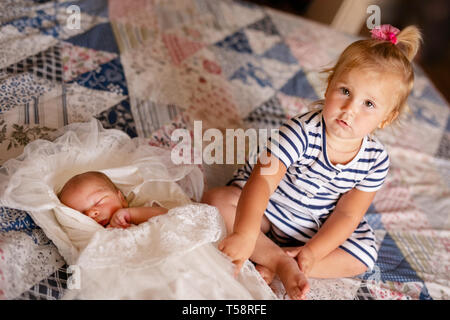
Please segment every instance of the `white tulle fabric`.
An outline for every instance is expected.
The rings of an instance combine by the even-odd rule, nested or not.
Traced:
[[[26,146],[22,155],[4,163],[0,176],[1,205],[28,211],[36,223],[54,243],[68,264],[76,266],[81,272],[81,288],[67,291],[66,298],[97,299],[269,299],[276,297],[249,262],[237,280],[232,276],[232,263],[216,249],[217,241],[224,236],[223,222],[216,208],[206,205],[192,203],[191,199],[199,201],[203,191],[203,175],[199,168],[193,165],[176,165],[172,163],[170,150],[149,146],[146,140],[136,138],[132,139],[121,131],[104,129],[97,120],[93,119],[87,123],[77,123],[66,126],[59,132],[60,137],[52,141],[36,140]],[[60,203],[57,195],[66,181],[76,174],[92,170],[104,172],[124,192],[132,207],[155,201],[170,210],[167,214],[153,218],[143,224],[126,229],[105,229],[90,218]]]
[[[65,294],[64,299],[232,299],[273,299],[275,296],[250,263],[246,264],[238,279],[233,278],[233,264],[216,247],[217,242],[224,233],[224,225],[216,208],[203,204],[193,204],[171,209],[167,214],[153,218],[142,224],[126,229],[104,229],[96,233],[80,256],[73,274],[73,288]]]
[[[68,264],[74,264],[80,251],[85,247],[94,233],[103,228],[90,218],[61,204],[57,194],[68,179],[77,174],[91,170],[100,171],[108,175],[127,197],[133,197],[131,205],[136,206],[141,205],[149,200],[156,200],[167,208],[190,203],[190,196],[198,201],[203,190],[203,178],[199,168],[192,165],[174,165],[170,159],[170,150],[149,146],[145,140],[131,138],[119,130],[105,130],[97,120],[93,119],[88,123],[78,123],[67,126],[62,130],[61,136],[54,141],[36,140],[26,146],[22,155],[4,163],[2,181],[7,181],[0,189],[4,189],[2,201],[7,206],[29,211],[33,219],[56,245]],[[183,184],[187,191],[183,191],[177,181],[186,180]]]

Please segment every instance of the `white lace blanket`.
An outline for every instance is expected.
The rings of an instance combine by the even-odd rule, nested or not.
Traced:
[[[170,210],[167,214],[153,218],[143,224],[126,229],[104,229],[95,233],[89,244],[81,253],[70,281],[72,289],[67,292],[63,299],[232,299],[273,299],[275,296],[256,271],[251,263],[247,264],[237,279],[233,277],[233,264],[216,247],[217,241],[224,236],[225,229],[217,208],[203,204],[178,207]]]
[[[53,141],[35,140],[26,146],[22,155],[5,163],[0,174],[0,205],[29,211],[34,221],[53,242],[64,259],[81,279],[75,285],[81,285],[79,290],[70,291],[65,298],[100,299],[214,299],[267,299],[275,297],[251,264],[239,279],[234,279],[231,264],[213,245],[223,233],[222,220],[216,208],[204,205],[192,205],[191,199],[199,201],[203,192],[203,175],[199,168],[193,165],[175,165],[171,160],[171,150],[149,146],[145,140],[131,138],[121,131],[104,129],[97,120],[93,119],[87,123],[72,124],[62,129],[61,136]],[[104,172],[125,193],[131,206],[141,206],[147,202],[156,201],[171,211],[165,215],[156,217],[141,225],[124,230],[106,230],[89,217],[62,204],[57,197],[58,192],[69,178],[76,174],[92,170]],[[32,279],[39,279],[41,273],[37,270]],[[14,283],[7,283],[7,287],[14,291]]]

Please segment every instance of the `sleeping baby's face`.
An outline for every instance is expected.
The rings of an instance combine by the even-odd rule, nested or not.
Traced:
[[[59,196],[61,202],[67,206],[80,212],[90,217],[103,226],[108,225],[112,216],[117,210],[128,206],[124,196],[104,174],[97,172],[87,172],[82,174],[75,176],[68,181],[63,188]]]

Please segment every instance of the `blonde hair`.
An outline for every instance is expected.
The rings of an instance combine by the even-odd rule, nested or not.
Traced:
[[[327,85],[329,87],[333,80],[339,75],[354,68],[358,68],[378,70],[399,75],[403,84],[398,89],[399,93],[397,97],[392,111],[388,119],[388,123],[394,121],[403,111],[408,110],[407,99],[413,87],[414,81],[414,71],[411,63],[419,49],[422,38],[419,29],[415,26],[408,26],[397,35],[397,43],[394,44],[388,41],[373,39],[360,40],[355,42],[350,45],[343,51],[334,67],[321,71],[328,74]]]

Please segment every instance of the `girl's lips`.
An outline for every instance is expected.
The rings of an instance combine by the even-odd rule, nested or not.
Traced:
[[[338,119],[336,119],[336,121],[340,126],[345,128],[349,127],[347,123],[345,121]]]

